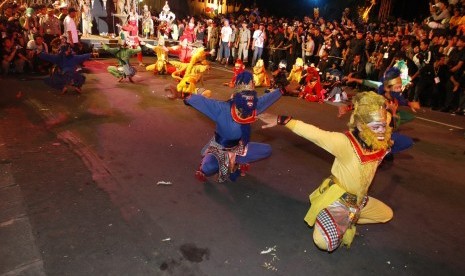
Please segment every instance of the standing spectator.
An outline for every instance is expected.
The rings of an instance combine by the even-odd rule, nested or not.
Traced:
[[[264,44],[264,43],[266,39],[266,34],[264,30],[264,24],[262,23],[261,22],[258,29],[254,31],[253,38],[253,49],[254,49],[252,61],[252,67],[255,66],[257,60],[262,58],[261,57],[263,52]]]
[[[231,24],[232,33],[231,34],[231,52],[233,60],[235,61],[237,56],[238,50],[238,37],[239,39],[238,28],[237,30],[235,23]]]
[[[204,45],[205,33],[205,27],[202,21],[198,21],[194,31],[195,31],[196,42],[201,44]]]
[[[45,5],[41,4],[37,6],[36,11],[37,21],[39,25],[39,31],[42,35],[43,31],[40,26],[40,23],[45,16],[46,16],[47,12],[47,7]]]
[[[391,63],[396,53],[400,50],[400,46],[398,42],[396,40],[395,34],[391,31],[388,35],[387,44],[383,45],[382,49],[381,50],[382,58],[379,75],[380,80],[384,73]]]
[[[75,52],[78,52],[79,44],[78,46],[79,41],[78,34],[76,26],[74,19],[75,18],[77,13],[76,9],[72,7],[72,8],[69,9],[69,13],[68,14],[64,20],[63,25],[64,23],[64,33],[67,37],[67,43],[69,43],[72,47]]]
[[[26,9],[25,16],[26,17],[23,26],[27,38],[29,39],[33,39],[33,36],[38,33],[40,28],[38,18],[35,13],[33,8],[30,7]]]
[[[419,70],[413,75],[412,80],[413,82],[417,77],[419,81],[416,81],[414,98],[413,101],[419,101],[422,106],[429,106],[432,92],[432,88],[434,85],[434,78],[435,78],[433,54],[428,48],[429,44],[429,39],[423,39],[420,43],[420,50],[413,58],[413,60],[417,66]]]
[[[282,48],[284,45],[285,38],[281,30],[276,26],[275,26],[273,30],[273,36],[271,37],[270,46],[270,55],[271,63],[270,68],[273,72],[274,71],[278,68],[278,65],[283,58],[283,52]]]
[[[219,48],[219,52],[217,60],[219,62],[226,65],[228,62],[230,55],[231,38],[232,30],[230,26],[229,25],[229,21],[228,19],[224,19],[223,27],[221,28],[220,35]]]
[[[50,49],[50,44],[52,40],[60,36],[61,36],[61,28],[59,19],[54,15],[54,9],[52,8],[47,8],[47,13],[42,19],[40,23],[41,27],[43,31],[43,37],[45,42],[49,47]]]
[[[446,59],[444,54],[440,53],[436,58],[437,58],[434,64],[434,84],[432,88],[431,102],[431,106],[432,110],[438,110],[443,107],[446,95],[446,91],[445,84],[447,83],[448,75],[448,69],[446,63]]]
[[[457,108],[459,99],[459,93],[456,91],[459,91],[460,85],[459,81],[461,77],[464,70],[465,54],[465,36],[461,36],[457,41],[456,46],[451,52],[448,59],[447,64],[449,71],[449,78],[446,84],[446,97],[445,101],[444,106],[441,110],[443,112],[448,112]]]
[[[324,38],[321,33],[319,28],[318,27],[314,27],[313,30],[313,38],[315,46],[314,48],[315,50],[313,57],[313,62],[315,65],[319,63],[320,56],[319,55],[322,45],[323,47],[324,42]]]
[[[239,31],[237,43],[238,52],[237,57],[240,59],[242,59],[244,64],[248,64],[248,52],[250,47],[251,35],[250,31],[248,28],[248,24],[246,21],[242,21],[242,26]]]
[[[212,57],[215,56],[217,45],[218,45],[219,33],[218,27],[216,21],[212,21],[211,25],[208,30],[208,45],[207,45],[209,50],[212,55]]]
[[[375,32],[372,40],[367,40],[366,48],[365,52],[367,60],[366,66],[366,70],[367,78],[371,80],[377,80],[379,74],[377,66],[376,66],[380,60],[380,52],[382,45],[382,41],[381,36],[379,32]]]
[[[357,29],[355,37],[351,40],[350,45],[349,52],[347,57],[346,64],[348,64],[352,63],[353,59],[354,59],[355,55],[360,55],[362,61],[365,61],[365,56],[363,55],[364,53],[366,42],[364,39],[363,34],[363,30],[361,29]]]
[[[303,53],[304,51],[304,60],[307,65],[310,65],[312,62],[314,52],[314,48],[315,46],[314,41],[310,33],[307,33],[306,40],[303,44],[304,46]]]
[[[59,13],[58,18],[60,20],[61,24],[61,32],[64,33],[64,21],[67,16],[68,16],[69,12],[68,7],[66,3],[64,3],[59,6],[60,15]]]

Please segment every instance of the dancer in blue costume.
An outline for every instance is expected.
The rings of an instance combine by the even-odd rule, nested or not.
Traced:
[[[63,94],[67,92],[67,86],[69,85],[73,87],[77,93],[81,93],[81,88],[84,83],[86,78],[82,75],[81,71],[78,71],[78,66],[91,57],[91,54],[74,55],[72,48],[68,44],[60,46],[59,54],[55,55],[42,52],[38,57],[55,65],[56,67],[52,74],[45,81],[47,84],[56,89],[61,90]]]
[[[378,94],[382,95],[386,98],[388,111],[392,114],[392,119],[390,124],[394,131],[391,136],[391,139],[395,142],[391,148],[391,154],[387,156],[388,159],[392,158],[392,154],[408,149],[413,145],[413,141],[410,137],[403,135],[396,131],[399,126],[414,119],[414,115],[408,112],[402,110],[398,110],[398,106],[409,106],[414,111],[420,107],[418,102],[410,102],[403,97],[402,93],[401,93],[409,81],[405,75],[401,73],[400,69],[396,67],[392,67],[386,71],[380,82],[362,79],[349,78],[347,82],[354,82],[377,89]],[[400,67],[402,67],[401,63]]]
[[[202,154],[203,158],[200,166],[195,175],[198,180],[205,182],[207,177],[218,174],[218,181],[223,182],[227,180],[228,176],[232,181],[236,180],[239,175],[245,175],[250,163],[262,159],[269,157],[271,154],[271,146],[263,143],[250,142],[251,128],[251,124],[257,120],[257,115],[263,112],[281,97],[282,93],[279,89],[273,91],[258,98],[254,86],[252,73],[245,71],[237,76],[235,84],[236,91],[228,101],[220,101],[203,97],[204,96],[194,94],[184,99],[185,104],[193,107],[205,115],[216,123],[215,135],[206,145],[202,150]]]

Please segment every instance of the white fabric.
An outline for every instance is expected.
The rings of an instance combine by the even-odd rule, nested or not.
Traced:
[[[232,33],[232,30],[230,26],[223,26],[221,29],[221,41],[224,42],[230,42],[231,37]]]
[[[255,30],[253,35],[254,43],[253,47],[258,47],[263,48],[264,46],[265,37],[265,33],[263,31],[259,30]]]
[[[78,43],[78,34],[75,22],[71,17],[67,16],[66,16],[64,20],[64,32],[68,39],[67,42],[70,43],[71,43],[71,38],[72,38],[72,43]],[[72,37],[67,37],[69,36],[68,31],[72,33],[71,34]]]

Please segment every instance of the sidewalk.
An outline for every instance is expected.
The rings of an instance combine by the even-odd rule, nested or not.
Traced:
[[[15,116],[18,110],[15,108],[0,108],[0,211],[0,275],[45,275],[42,259],[35,242],[31,226],[27,212],[21,187],[16,182],[13,175],[13,165],[7,149],[9,144],[17,142],[11,139],[13,137],[6,137],[5,133],[10,129],[11,125],[19,125],[23,124],[19,116]]]

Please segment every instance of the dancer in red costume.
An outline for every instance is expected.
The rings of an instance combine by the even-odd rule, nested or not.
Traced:
[[[307,101],[312,102],[322,102],[324,98],[324,96],[322,93],[322,88],[321,86],[319,73],[316,69],[316,68],[311,66],[307,68],[306,72],[305,81],[305,85],[303,89],[299,94],[299,98],[304,99]]]
[[[245,66],[242,61],[241,59],[237,59],[235,63],[235,65],[233,71],[234,74],[230,82],[227,82],[223,84],[226,85],[232,88],[235,86],[236,79],[239,74],[245,71]]]
[[[125,39],[130,47],[134,49],[141,46],[140,41],[138,35],[138,16],[134,9],[131,9],[129,16],[128,24],[122,26],[116,25],[122,29],[120,30],[124,31],[127,35],[123,35],[122,39]],[[139,66],[145,66],[142,61],[142,51],[141,51],[137,53],[137,59],[139,63]]]
[[[184,30],[183,35],[179,38],[180,44],[169,48],[169,53],[173,55],[178,55],[181,62],[186,63],[190,61],[192,54],[192,52],[196,45],[194,44],[195,40],[195,30],[194,32],[195,25],[194,18],[191,18],[191,19],[188,25]]]

